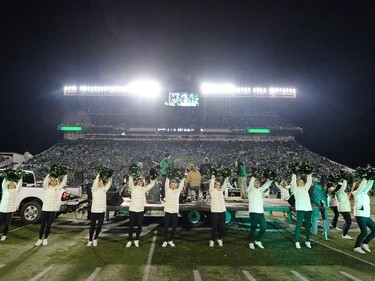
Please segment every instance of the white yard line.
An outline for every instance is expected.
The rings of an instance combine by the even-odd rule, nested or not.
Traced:
[[[341,274],[352,280],[357,281],[361,281],[361,279],[359,279],[343,271],[340,271]]]
[[[242,271],[246,278],[250,281],[256,281],[256,279],[247,271],[244,270]]]
[[[308,279],[299,273],[295,271],[290,271],[301,280],[304,281],[308,281]]]
[[[8,233],[17,231],[18,230],[28,227],[29,227],[33,224],[28,224],[30,225],[26,225],[12,230],[9,230]]]
[[[95,269],[95,270],[89,277],[86,281],[93,281],[97,276],[101,270],[103,268],[99,267]]]
[[[54,267],[52,264],[51,266],[50,266],[41,272],[36,275],[36,276],[29,280],[30,281],[35,281],[42,277],[44,275]]]
[[[202,281],[201,277],[198,270],[193,270],[194,280],[197,281]]]
[[[148,281],[151,268],[151,264],[154,251],[157,237],[157,230],[154,231],[154,235],[153,237],[151,247],[148,256],[147,263],[145,267],[143,279],[143,281]]]
[[[321,245],[325,247],[338,252],[345,255],[349,256],[362,262],[370,265],[375,266],[375,264],[368,261],[362,259],[350,254],[345,252],[332,247],[317,241],[311,239],[312,242],[313,240],[313,242]]]

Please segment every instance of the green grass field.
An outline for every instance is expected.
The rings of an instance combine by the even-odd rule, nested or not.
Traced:
[[[321,235],[313,236],[312,250],[303,246],[301,250],[294,249],[293,233],[294,229],[293,225],[288,225],[280,215],[279,220],[269,220],[273,224],[278,223],[285,226],[267,231],[263,240],[264,250],[257,248],[253,251],[248,248],[246,219],[240,219],[240,224],[234,223],[227,229],[224,239],[224,247],[207,247],[210,236],[210,227],[188,230],[179,227],[175,241],[176,247],[162,248],[162,226],[157,227],[156,242],[151,262],[148,280],[197,280],[192,271],[198,270],[201,280],[249,280],[242,271],[247,271],[256,280],[303,280],[294,275],[292,271],[297,272],[308,280],[375,280],[375,239],[372,244],[374,252],[363,255],[353,252],[354,240],[339,239],[340,232],[332,230],[329,241],[325,240]],[[152,242],[155,235],[153,231],[141,238],[141,248],[124,248],[126,238],[116,234],[100,238],[97,247],[86,247],[88,227],[66,228],[54,225],[47,246],[35,247],[39,225],[23,226],[16,216],[12,220],[11,230],[6,241],[0,243],[0,280],[143,280]],[[95,279],[88,279],[97,268],[101,268]],[[32,279],[45,269],[51,269],[38,279]],[[59,222],[72,218],[72,216],[65,215],[55,221]],[[349,233],[355,238],[358,232],[354,229]],[[351,279],[340,272],[349,274],[358,279]],[[156,223],[162,223],[162,219],[154,218]]]

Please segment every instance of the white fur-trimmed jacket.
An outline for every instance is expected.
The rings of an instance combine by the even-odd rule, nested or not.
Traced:
[[[106,185],[102,187],[99,187],[99,174],[98,174],[95,179],[93,183],[92,190],[92,201],[91,212],[94,213],[101,213],[106,212],[107,201],[107,197],[106,192],[108,191],[112,184],[112,177],[110,178],[109,179]]]
[[[264,213],[263,200],[263,194],[270,186],[272,182],[272,180],[267,180],[267,182],[257,189],[254,185],[256,178],[252,177],[249,183],[249,185],[247,190],[249,201],[249,213]]]
[[[374,180],[367,180],[363,178],[358,189],[352,192],[354,196],[354,202],[355,200],[354,209],[354,216],[370,218],[370,199],[368,193],[370,190],[373,184]]]
[[[151,181],[150,185],[144,186],[135,186],[134,184],[133,177],[129,175],[129,190],[131,193],[131,200],[129,208],[129,211],[136,212],[142,212],[144,211],[145,193],[154,187],[156,180]]]
[[[67,175],[64,176],[62,181],[59,185],[53,186],[49,185],[49,183],[51,179],[50,175],[48,174],[44,180],[43,185],[44,191],[44,195],[42,211],[56,212],[60,210],[60,201],[61,191],[65,186],[67,182]]]
[[[17,208],[16,203],[17,193],[21,190],[22,184],[22,179],[20,179],[16,185],[16,189],[8,189],[7,186],[11,181],[9,181],[5,179],[3,179],[2,186],[2,198],[0,204],[0,212],[5,213],[15,212]]]
[[[221,213],[226,211],[225,200],[224,195],[224,191],[228,188],[229,184],[228,185],[229,179],[225,178],[224,182],[220,188],[221,189],[216,189],[215,186],[215,176],[212,176],[210,181],[209,194],[210,192],[211,202],[211,212],[217,213]]]
[[[312,185],[312,174],[307,175],[307,179],[305,185],[302,187],[297,187],[297,178],[295,174],[292,174],[291,188],[293,193],[295,197],[295,203],[296,211],[312,211],[312,207],[310,197],[308,192]]]
[[[174,190],[170,188],[170,179],[166,177],[165,188],[165,202],[164,211],[171,214],[180,212],[179,211],[179,200],[180,194],[184,186],[185,179],[182,179],[179,184],[178,188]]]

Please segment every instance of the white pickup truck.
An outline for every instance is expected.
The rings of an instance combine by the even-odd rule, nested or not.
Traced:
[[[21,219],[24,223],[31,224],[36,223],[40,220],[42,208],[43,203],[44,193],[43,187],[41,183],[37,183],[34,172],[29,170],[24,170],[25,174],[23,178],[23,184],[21,189],[18,193],[16,202],[17,206]],[[78,199],[69,199],[70,195],[64,188],[60,192],[60,213],[64,213],[71,212],[78,208],[81,201]],[[5,170],[0,170],[0,183],[3,181],[2,172]],[[0,190],[0,199],[2,194],[2,190]]]

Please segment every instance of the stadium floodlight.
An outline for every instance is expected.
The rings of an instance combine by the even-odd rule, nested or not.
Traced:
[[[232,84],[219,84],[203,83],[201,87],[201,93],[207,95],[219,95],[224,96],[222,95],[237,97],[253,97],[276,98],[296,98],[296,89],[294,88],[269,87],[269,88],[258,86],[255,87],[245,86],[238,87]]]
[[[136,81],[130,83],[126,86],[112,85],[114,86],[104,85],[79,85],[81,86],[72,85],[64,86],[64,95],[69,96],[81,95],[88,96],[126,96],[130,95],[151,96],[156,96],[160,93],[161,89],[160,85],[157,82],[149,80],[142,80]]]
[[[203,83],[201,87],[201,90],[202,94],[223,94],[234,93],[236,89],[234,85],[232,84],[227,83],[219,84]]]
[[[135,81],[128,84],[125,88],[126,92],[128,92],[132,94],[143,95],[151,96],[155,96],[159,94],[161,90],[160,86],[157,82],[150,80],[138,80],[140,81]]]

